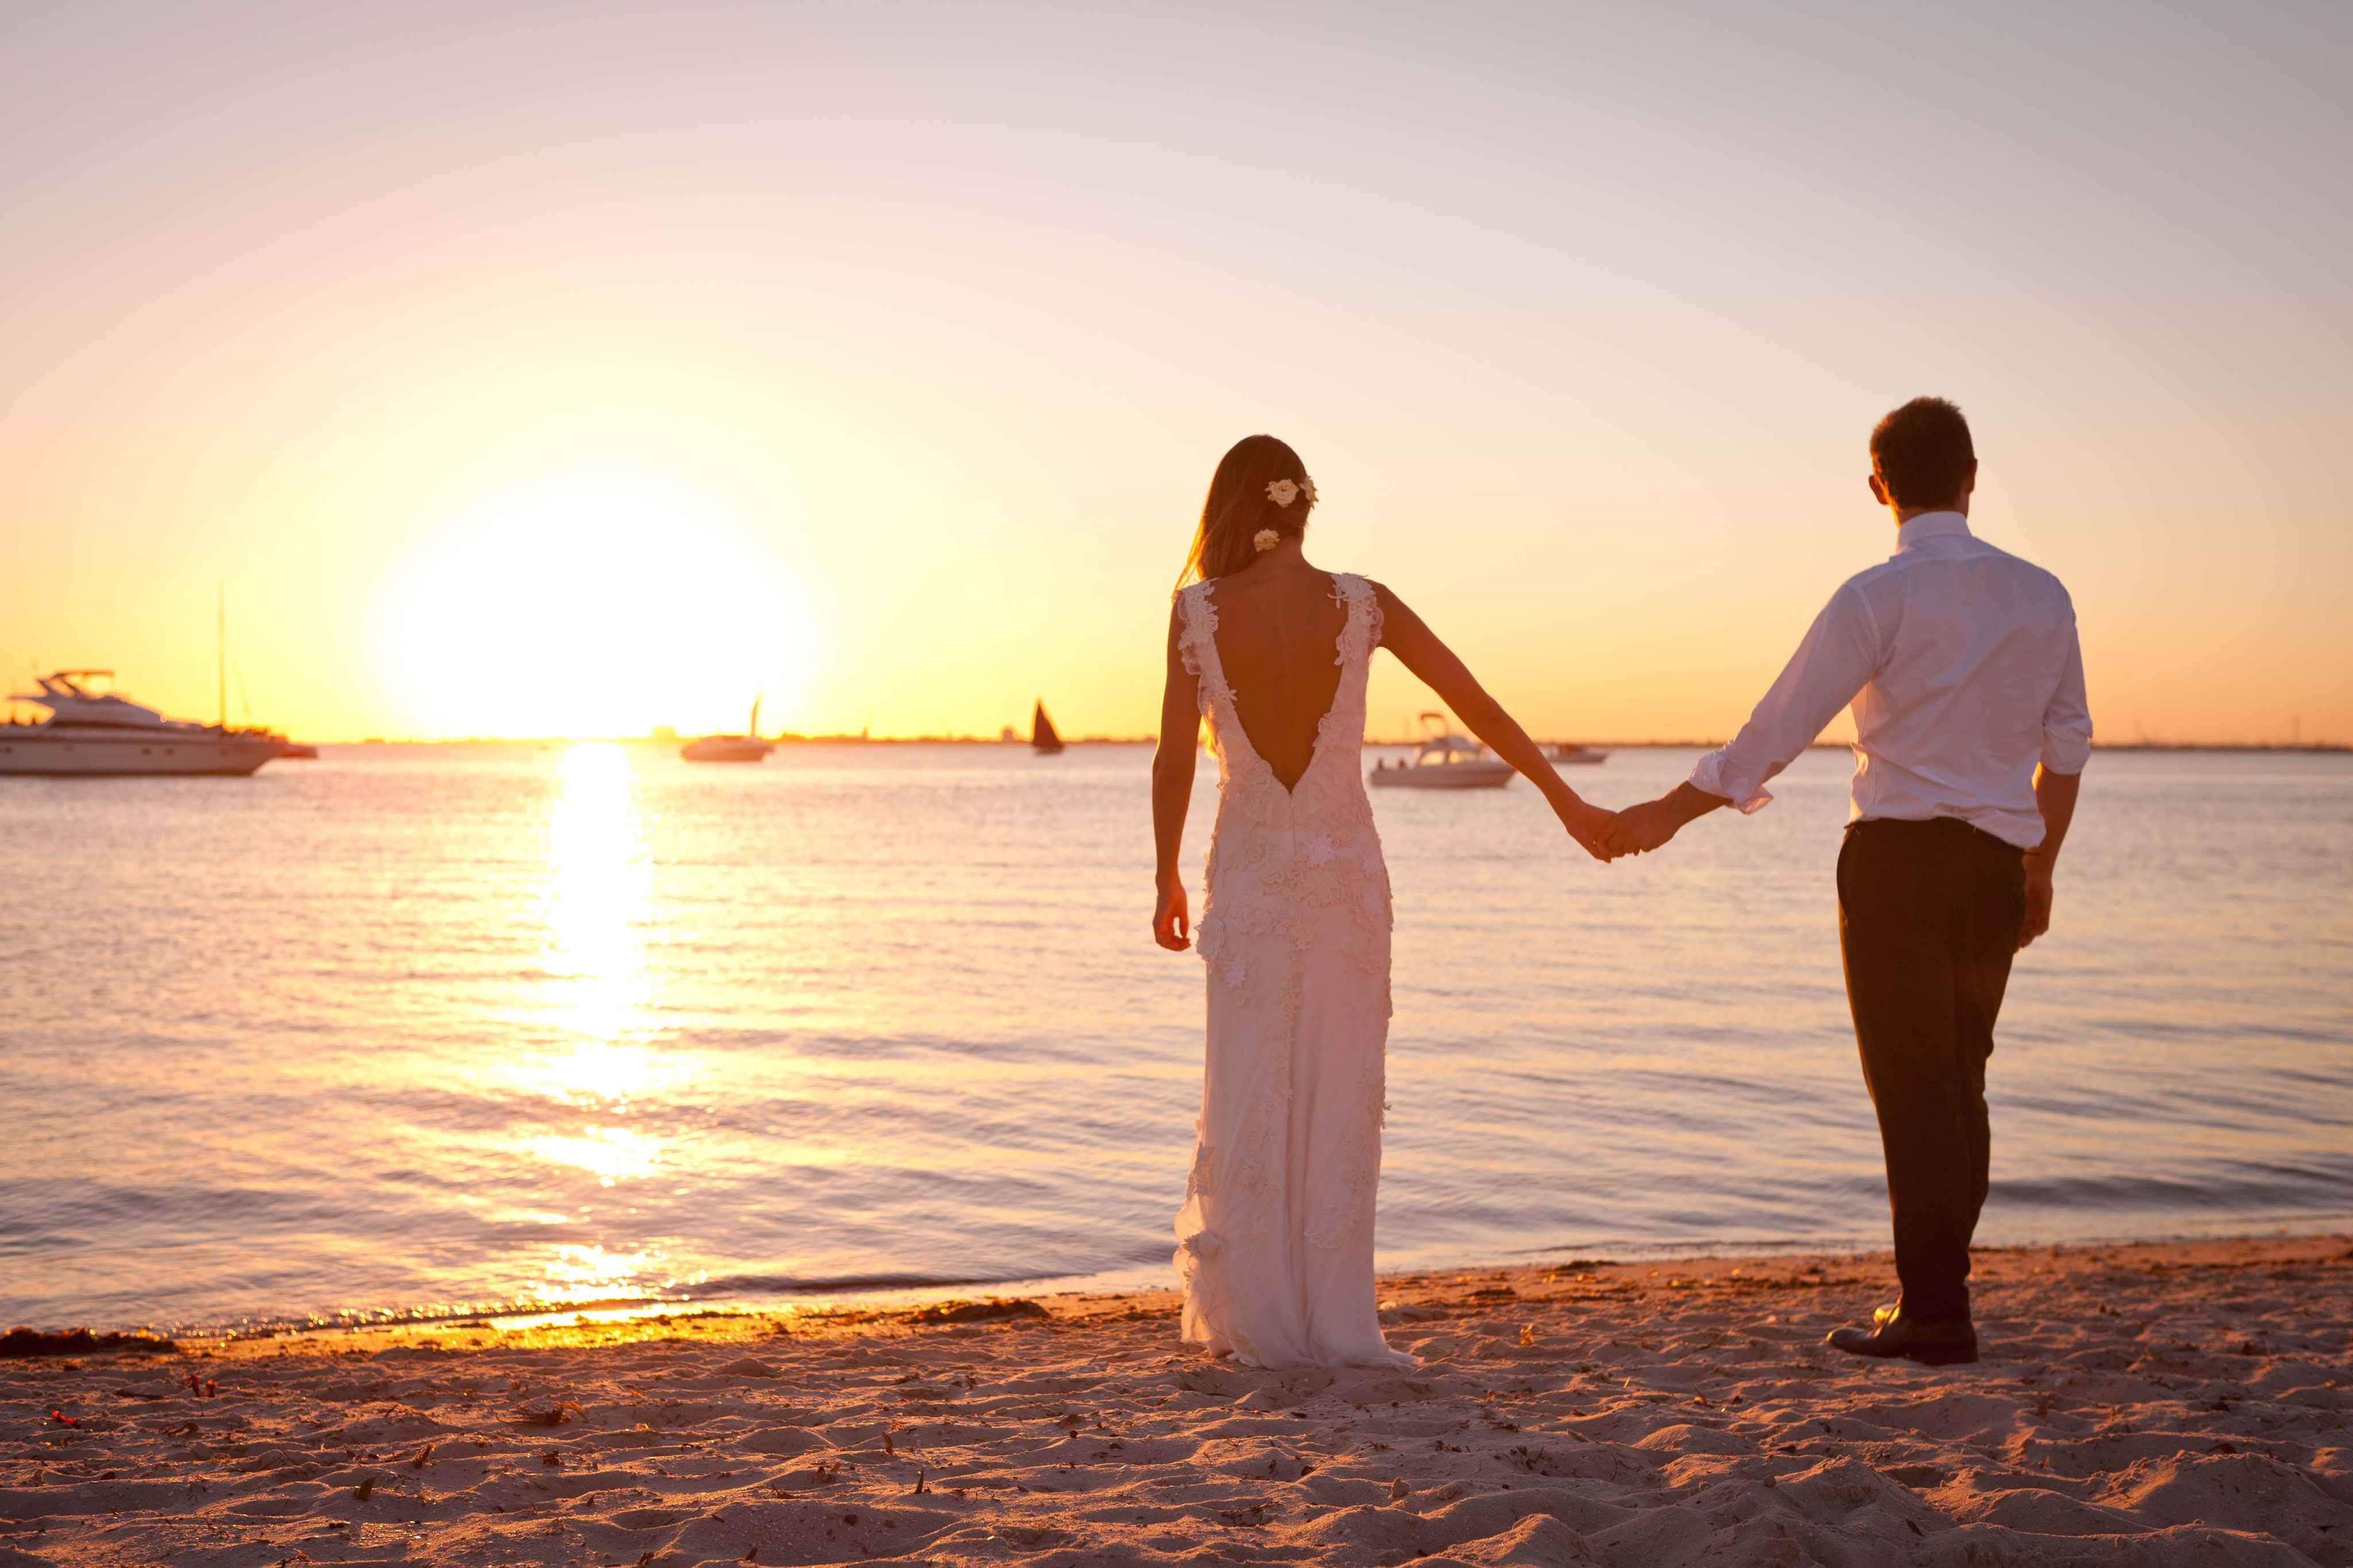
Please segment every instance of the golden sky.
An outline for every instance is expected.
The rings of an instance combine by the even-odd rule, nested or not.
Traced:
[[[214,584],[226,584],[236,668],[229,710],[305,736],[619,733],[734,726],[759,689],[768,729],[994,731],[1043,695],[1068,733],[1144,733],[1155,718],[1166,595],[1216,457],[1251,430],[1291,439],[1319,481],[1311,558],[1386,580],[1537,733],[1630,739],[1729,734],[1835,584],[1893,547],[1862,485],[1869,424],[1906,395],[1942,392],[1970,412],[1983,463],[1976,526],[2071,584],[2103,737],[2353,738],[2348,375],[2346,8],[2145,6],[1429,7],[427,4],[21,6],[0,22],[0,340],[9,345],[0,410],[0,669],[113,665],[130,693],[182,715],[212,713]],[[1371,695],[1374,730],[1394,731],[1426,699],[1384,660]]]

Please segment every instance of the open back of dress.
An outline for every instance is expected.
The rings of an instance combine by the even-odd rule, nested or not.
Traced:
[[[1300,615],[1296,603],[1217,601],[1217,584],[1209,584],[1219,665],[1234,700],[1235,719],[1254,751],[1285,790],[1295,790],[1314,761],[1324,720],[1338,700],[1347,661],[1340,645],[1352,622],[1346,601],[1339,595],[1336,582],[1328,600],[1311,601],[1311,614]]]

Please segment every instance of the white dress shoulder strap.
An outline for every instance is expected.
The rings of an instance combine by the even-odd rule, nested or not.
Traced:
[[[1211,584],[1205,581],[1180,589],[1175,596],[1179,617],[1178,653],[1185,668],[1197,679],[1200,710],[1208,715],[1218,698],[1230,698],[1217,650],[1215,633],[1219,618],[1210,593]]]
[[[1379,598],[1369,581],[1359,574],[1344,573],[1334,574],[1335,595],[1348,606],[1349,616],[1343,635],[1343,662],[1349,654],[1368,658],[1371,651],[1380,644],[1383,627]]]

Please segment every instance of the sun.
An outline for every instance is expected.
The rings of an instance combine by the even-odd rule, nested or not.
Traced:
[[[553,493],[499,507],[460,525],[429,555],[402,600],[391,637],[403,707],[425,729],[443,735],[601,736],[641,734],[666,723],[683,732],[741,729],[754,694],[765,691],[764,728],[785,725],[807,689],[817,640],[805,606],[763,552],[672,502],[624,491]]]

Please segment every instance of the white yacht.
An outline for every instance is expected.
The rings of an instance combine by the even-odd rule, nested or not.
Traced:
[[[48,710],[49,719],[31,723],[0,722],[0,774],[35,774],[57,776],[248,775],[282,752],[286,738],[263,729],[239,729],[171,720],[110,689],[93,689],[93,681],[112,681],[111,670],[69,669],[37,678],[37,692],[12,694],[8,700]]]
[[[1419,748],[1412,761],[1391,768],[1384,757],[1367,781],[1376,787],[1437,789],[1499,788],[1509,783],[1516,772],[1510,764],[1492,756],[1482,745],[1471,738],[1444,731],[1444,715],[1430,711],[1420,716],[1422,723],[1432,731]]]

